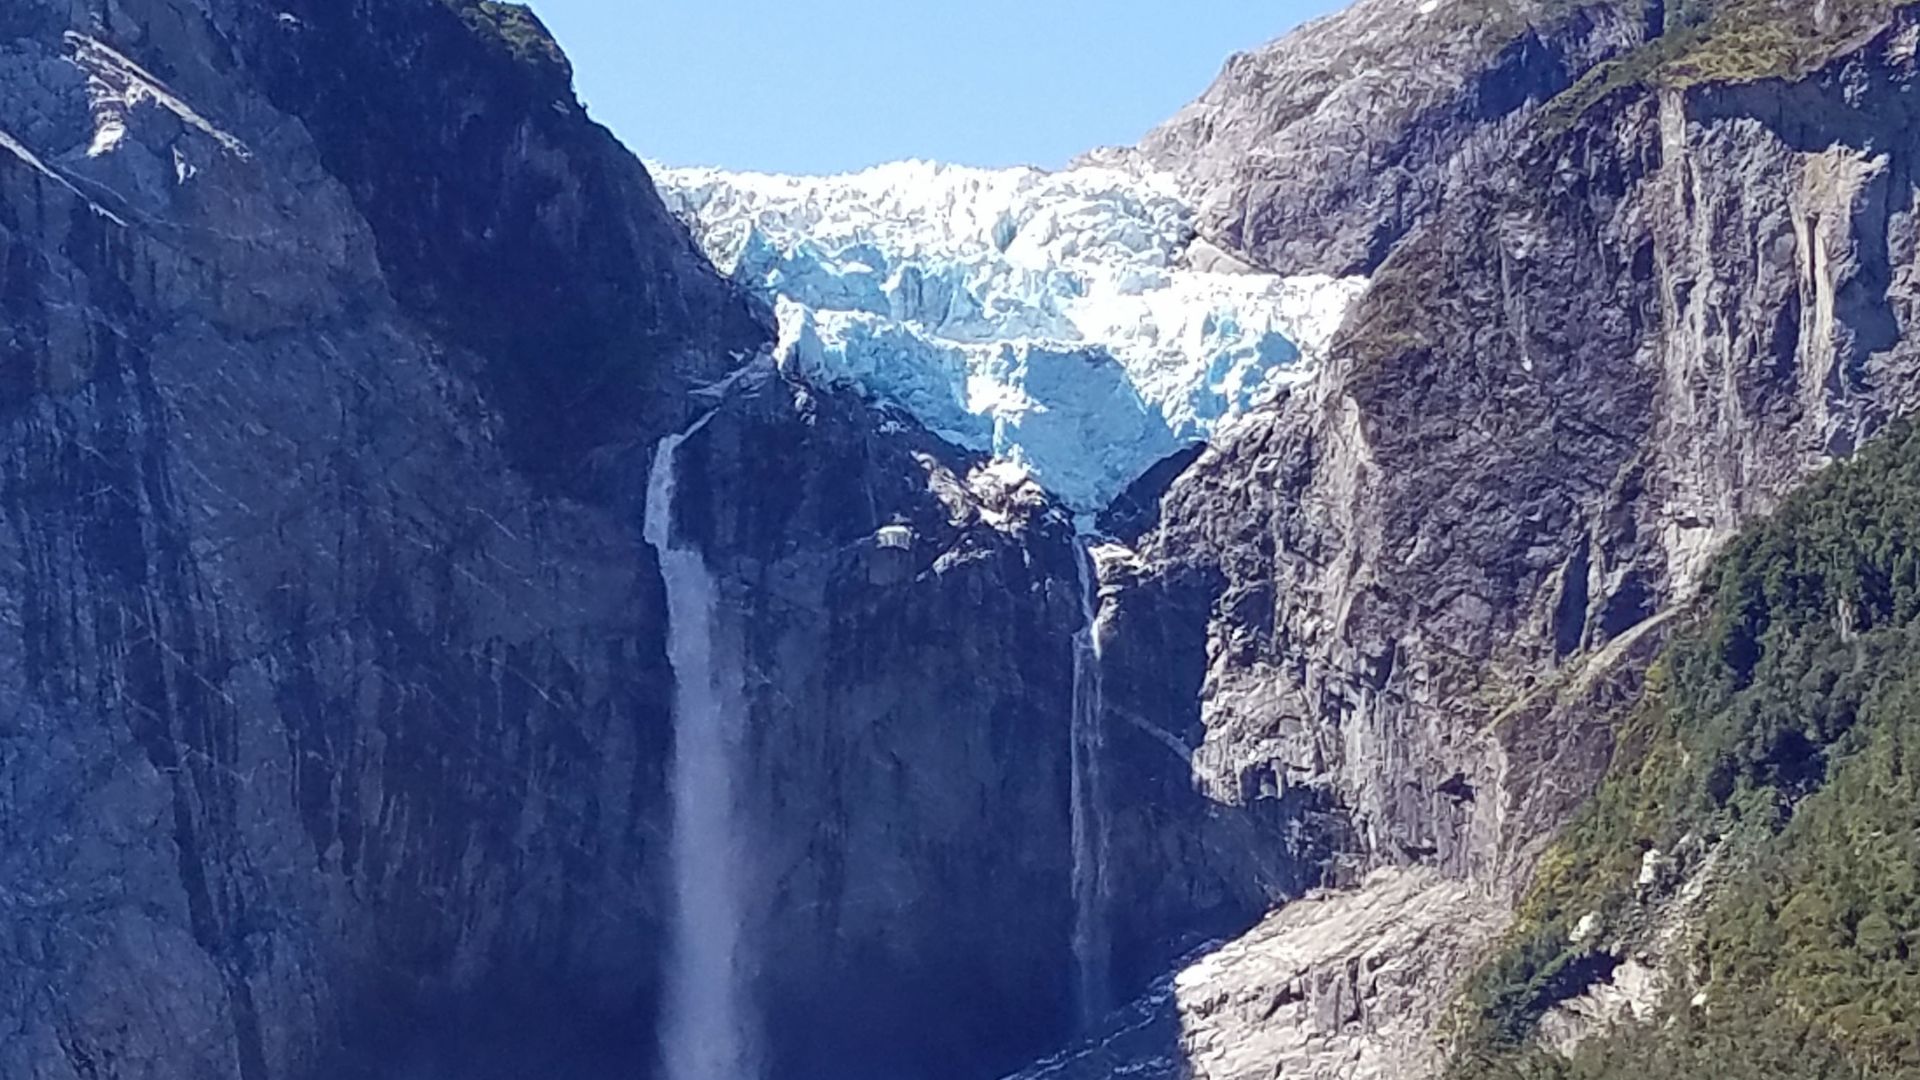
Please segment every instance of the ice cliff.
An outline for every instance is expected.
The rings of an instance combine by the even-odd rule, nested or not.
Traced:
[[[1053,173],[1026,168],[995,171],[908,161],[845,176],[803,177],[655,168],[666,203],[691,224],[715,262],[734,279],[770,299],[778,311],[781,364],[810,381],[855,386],[871,398],[903,409],[939,434],[965,447],[1017,464],[1078,512],[1096,511],[1156,462],[1308,375],[1365,279],[1256,273],[1195,237],[1194,212],[1162,173],[1089,166]]]

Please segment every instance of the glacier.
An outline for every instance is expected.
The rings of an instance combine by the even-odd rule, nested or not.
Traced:
[[[1078,515],[1096,513],[1154,464],[1311,375],[1366,279],[1258,273],[1215,250],[1195,234],[1195,213],[1170,177],[1129,166],[1089,164],[1056,172],[900,162],[842,176],[791,176],[651,165],[657,188],[723,272],[773,303],[779,324],[777,359],[783,370],[813,383],[844,385],[908,413],[943,438],[1021,469]]]

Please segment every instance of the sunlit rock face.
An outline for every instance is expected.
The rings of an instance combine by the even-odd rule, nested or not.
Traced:
[[[1444,932],[1455,941],[1499,925],[1557,830],[1606,772],[1620,721],[1668,632],[1684,622],[1710,556],[1815,470],[1845,455],[1920,400],[1920,365],[1909,334],[1914,286],[1889,268],[1912,262],[1916,231],[1910,180],[1886,163],[1912,145],[1913,13],[1895,10],[1839,42],[1800,78],[1621,91],[1559,116],[1539,111],[1603,55],[1641,47],[1658,7],[1529,8],[1504,26],[1473,5],[1378,0],[1231,62],[1219,85],[1139,153],[1193,162],[1185,181],[1213,206],[1201,227],[1256,263],[1370,270],[1372,282],[1335,338],[1324,378],[1221,436],[1155,498],[1135,548],[1142,570],[1113,603],[1144,627],[1181,626],[1197,610],[1206,659],[1193,772],[1223,801],[1326,792],[1352,826],[1334,875],[1351,904],[1426,904],[1361,884],[1374,867],[1424,867],[1500,902],[1463,909]],[[1255,1014],[1203,996],[1181,1001],[1186,1075],[1232,1075],[1243,1047],[1284,1047],[1288,1073],[1339,1077],[1432,1074],[1396,1056],[1425,1002],[1451,994],[1479,957],[1356,937],[1327,965],[1421,971],[1418,995],[1376,984],[1352,1024],[1344,1004],[1313,1017],[1281,989]],[[1251,945],[1276,960],[1340,940],[1282,913]],[[1352,58],[1352,67],[1301,62],[1311,54]],[[1396,80],[1408,63],[1443,75]]]

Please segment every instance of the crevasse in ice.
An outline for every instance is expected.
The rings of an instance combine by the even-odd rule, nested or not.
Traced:
[[[954,443],[1016,463],[1076,512],[1098,511],[1152,464],[1310,374],[1364,280],[1248,272],[1195,239],[1192,212],[1169,179],[1112,168],[988,170],[907,161],[841,177],[802,177],[654,167],[655,178],[668,204],[688,221],[720,269],[774,301],[780,325],[779,361],[809,381],[845,384],[901,409]]]

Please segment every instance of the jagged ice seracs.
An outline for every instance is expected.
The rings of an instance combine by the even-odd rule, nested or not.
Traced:
[[[1018,465],[1077,513],[1097,512],[1156,462],[1310,375],[1365,279],[1256,273],[1196,237],[1193,210],[1170,177],[1137,169],[1089,165],[1058,172],[901,162],[845,176],[807,177],[657,167],[653,170],[666,202],[692,227],[719,268],[774,303],[780,328],[777,358],[784,369],[816,383],[847,385],[904,411],[955,444]]]

